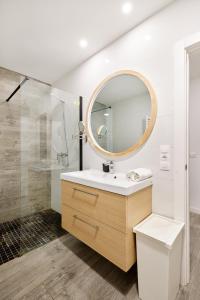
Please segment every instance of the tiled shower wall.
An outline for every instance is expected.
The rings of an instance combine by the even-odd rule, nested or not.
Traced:
[[[51,154],[50,149],[50,121],[47,111],[44,107],[44,102],[40,101],[42,96],[45,99],[48,87],[35,83],[27,82],[21,90],[7,103],[3,102],[12,92],[22,80],[21,76],[13,72],[6,70],[0,68],[0,222],[11,220],[23,215],[27,215],[31,213],[50,208],[51,175],[50,171],[39,171],[35,166],[43,160],[47,160]],[[43,102],[43,106],[38,104]]]

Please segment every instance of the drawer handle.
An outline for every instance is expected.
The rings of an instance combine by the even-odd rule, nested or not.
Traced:
[[[96,197],[95,198],[94,200],[93,198],[94,203],[93,204],[95,205],[97,200],[99,196],[98,194],[95,194],[88,192],[82,190],[77,188],[73,188],[74,193],[73,194],[73,198],[74,196],[75,191],[76,192],[78,192],[82,193],[92,196]]]
[[[91,224],[88,222],[80,218],[76,215],[72,216],[75,218],[73,219],[76,219],[88,225],[89,226],[90,226],[96,230],[97,232],[99,230],[99,226],[98,226]]]
[[[98,194],[95,194],[88,192],[82,190],[77,188],[73,188],[74,192],[75,191],[81,192],[87,194],[97,197],[98,197]]]

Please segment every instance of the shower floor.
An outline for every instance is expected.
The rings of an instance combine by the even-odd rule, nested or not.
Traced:
[[[3,223],[0,224],[0,265],[22,255],[47,243],[67,233],[61,227],[61,218],[60,214],[50,209],[44,211],[27,216],[16,219],[15,220]]]

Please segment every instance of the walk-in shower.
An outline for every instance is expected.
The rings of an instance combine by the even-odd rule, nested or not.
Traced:
[[[53,88],[50,86],[5,69],[0,68],[0,263],[7,261],[51,240],[64,233],[61,228],[60,223],[60,173],[79,169],[80,161],[79,129],[78,125],[80,117],[80,99],[66,92]]]

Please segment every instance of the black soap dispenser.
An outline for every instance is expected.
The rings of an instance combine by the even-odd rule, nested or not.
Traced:
[[[108,162],[102,164],[103,170],[103,172],[108,173],[110,172],[110,166]]]

